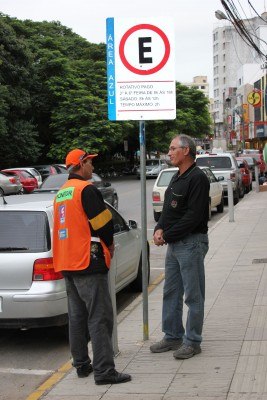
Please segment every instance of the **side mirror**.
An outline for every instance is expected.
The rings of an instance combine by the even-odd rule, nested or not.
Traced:
[[[133,220],[129,220],[129,223],[128,224],[130,229],[137,229],[137,222]]]
[[[223,181],[224,180],[224,176],[218,176],[217,179],[217,181]]]
[[[110,187],[111,185],[111,183],[109,182],[104,182],[104,187]]]

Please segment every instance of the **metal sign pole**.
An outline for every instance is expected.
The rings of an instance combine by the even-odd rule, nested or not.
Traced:
[[[140,166],[141,188],[141,212],[142,234],[142,274],[143,278],[142,282],[143,300],[143,340],[148,340],[149,336],[148,317],[148,282],[147,278],[148,276],[147,253],[147,218],[146,195],[146,152],[145,129],[145,121],[139,121],[139,132],[140,154]]]

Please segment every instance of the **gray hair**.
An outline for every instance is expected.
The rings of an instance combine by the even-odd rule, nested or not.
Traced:
[[[179,139],[181,147],[189,147],[189,154],[194,160],[196,156],[196,146],[195,142],[192,137],[189,136],[184,134],[180,134],[182,135],[177,135],[176,138]]]

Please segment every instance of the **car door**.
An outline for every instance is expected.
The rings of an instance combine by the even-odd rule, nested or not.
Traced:
[[[210,183],[210,192],[211,204],[211,208],[213,208],[220,204],[221,203],[222,191],[222,187],[220,183],[217,180],[215,176],[210,169],[207,168],[206,171],[205,171],[209,179]]]
[[[114,227],[114,231],[115,251],[114,256],[112,262],[112,267],[116,267],[116,291],[127,285],[134,280],[137,275],[138,268],[140,256],[140,231],[137,229],[130,229],[123,218],[112,208],[108,207],[112,214]]]

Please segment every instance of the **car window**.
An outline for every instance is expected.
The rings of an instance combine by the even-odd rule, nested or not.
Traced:
[[[152,159],[153,160],[146,160],[146,166],[158,166],[160,162],[158,161],[160,160],[156,160]]]
[[[51,175],[47,177],[44,181],[41,186],[41,189],[55,189],[59,188],[66,182],[68,178],[68,174],[57,174],[55,175]]]
[[[127,231],[128,229],[127,225],[123,218],[112,208],[107,205],[107,207],[112,214],[113,223],[114,227],[114,234],[117,234],[121,232]]]
[[[207,169],[203,169],[203,171],[206,175],[208,178],[211,184],[212,183],[216,182],[216,179],[214,175],[211,170],[210,171],[207,167]]]
[[[221,169],[219,168],[226,169],[230,169],[232,165],[231,166],[231,161],[230,157],[198,157],[196,160],[196,164],[199,166],[207,166],[214,169]]]
[[[15,251],[32,252],[41,252],[48,251],[51,247],[51,241],[48,221],[47,216],[44,212],[26,211],[0,211],[0,252],[5,252],[9,249]]]
[[[172,171],[164,170],[164,172],[162,172],[158,180],[157,185],[159,187],[163,187],[168,186],[174,174],[178,172],[176,171]]]

